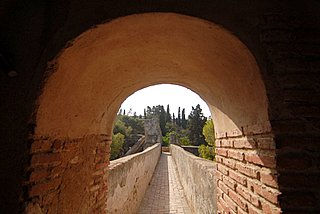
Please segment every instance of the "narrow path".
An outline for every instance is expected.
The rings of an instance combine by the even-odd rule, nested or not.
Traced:
[[[178,179],[178,176],[175,168],[175,164],[170,154],[168,153],[162,153],[159,161],[157,165],[150,185],[147,190],[143,200],[140,206],[139,214],[170,214],[168,213],[190,214],[192,213],[188,205],[185,197],[183,191],[183,189]]]

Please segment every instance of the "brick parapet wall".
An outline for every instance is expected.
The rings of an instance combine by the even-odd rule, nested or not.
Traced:
[[[101,213],[105,208],[105,203],[107,196],[107,167],[109,163],[109,148],[108,144],[111,140],[110,137],[103,135],[91,135],[83,138],[73,139],[54,139],[46,137],[32,137],[33,142],[31,146],[31,163],[28,171],[30,174],[29,180],[25,182],[27,202],[26,207],[26,213],[76,213],[86,211],[90,211],[90,213]]]
[[[218,212],[222,213],[280,213],[278,198],[279,193],[277,182],[276,162],[275,153],[275,145],[273,135],[269,133],[265,134],[258,134],[252,130],[247,133],[256,133],[251,135],[237,135],[220,137],[216,139],[216,158],[217,166],[216,175]]]

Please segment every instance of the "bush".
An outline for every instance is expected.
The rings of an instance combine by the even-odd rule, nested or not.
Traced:
[[[184,137],[182,137],[178,140],[180,140],[181,145],[186,146],[190,146],[191,144],[191,143],[188,137],[186,136]]]
[[[112,139],[110,155],[110,160],[112,160],[117,159],[120,155],[123,149],[122,146],[123,148],[124,142],[124,138],[125,136],[123,134],[119,133],[112,135]]]
[[[203,134],[208,145],[213,146],[214,146],[215,142],[214,125],[212,119],[208,119],[210,120],[207,120],[203,128]]]
[[[199,154],[200,157],[210,160],[214,160],[214,148],[209,146],[201,145],[200,145],[198,150]]]
[[[169,137],[168,133],[169,134],[168,132],[166,135],[162,137],[162,146],[166,146],[165,147],[169,146],[170,135]]]

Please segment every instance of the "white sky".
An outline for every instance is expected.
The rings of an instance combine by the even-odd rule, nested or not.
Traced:
[[[185,109],[185,113],[187,118],[193,106],[199,104],[202,109],[204,116],[208,117],[211,114],[207,105],[197,94],[190,90],[184,87],[176,85],[168,84],[161,84],[159,85],[151,86],[140,90],[136,92],[127,98],[122,104],[120,108],[125,110],[127,115],[131,107],[132,111],[132,115],[135,111],[139,115],[143,115],[144,108],[148,106],[152,107],[158,105],[163,105],[166,111],[167,104],[171,105],[170,106],[170,112],[171,114],[175,113],[176,118],[177,117],[178,107],[181,106],[181,112],[184,107]]]

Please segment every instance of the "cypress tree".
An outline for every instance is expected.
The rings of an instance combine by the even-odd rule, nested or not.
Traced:
[[[183,108],[182,113],[182,117],[181,124],[182,128],[186,129],[187,125],[187,121],[185,115],[185,108]]]
[[[166,123],[169,122],[171,122],[171,117],[169,104],[167,105],[166,116]]]
[[[189,139],[190,139],[192,145],[196,145],[197,146],[203,144],[207,145],[206,144],[205,138],[203,135],[203,128],[206,122],[207,118],[203,116],[202,110],[199,104],[195,107],[196,108],[192,107],[192,110],[188,118]]]
[[[180,107],[178,109],[178,113],[177,124],[180,128],[181,126],[181,120]]]

